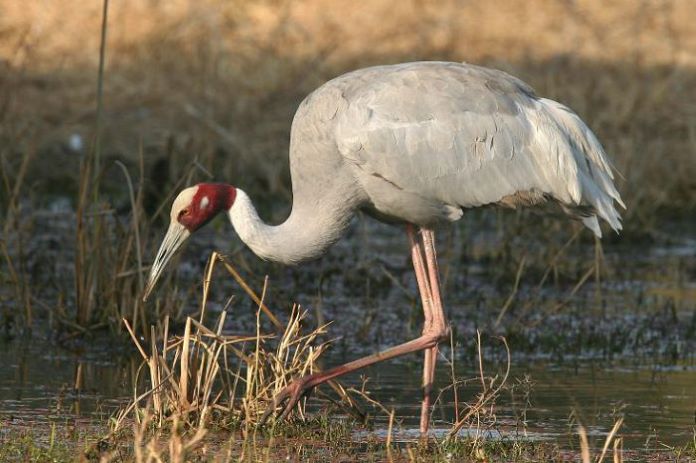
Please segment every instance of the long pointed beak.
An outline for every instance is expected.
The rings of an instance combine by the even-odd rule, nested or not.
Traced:
[[[146,301],[167,264],[176,253],[184,242],[190,236],[190,232],[182,225],[176,221],[172,221],[163,240],[151,269],[147,285],[143,295],[143,301]]]

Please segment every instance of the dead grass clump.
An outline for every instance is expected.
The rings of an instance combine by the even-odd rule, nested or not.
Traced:
[[[273,346],[270,342],[275,336],[261,333],[259,323],[257,332],[248,336],[231,336],[222,333],[227,313],[223,310],[212,330],[192,318],[187,318],[183,336],[168,338],[166,332],[160,349],[153,340],[148,354],[132,332],[128,321],[124,321],[143,359],[143,368],[146,372],[149,386],[144,393],[136,394],[130,406],[123,410],[116,420],[114,428],[119,429],[124,419],[132,414],[137,420],[148,412],[159,427],[171,417],[177,417],[187,425],[200,429],[206,427],[214,419],[217,426],[228,427],[242,422],[248,425],[255,424],[277,393],[295,377],[311,373],[315,368],[317,360],[327,347],[327,343],[318,343],[317,338],[326,333],[326,325],[305,333],[302,328],[302,322],[307,312],[295,305],[285,329]]]
[[[216,253],[212,254],[205,276],[200,316],[198,320],[187,317],[183,335],[173,337],[169,332],[169,318],[165,319],[160,335],[151,326],[149,346],[143,346],[128,320],[123,321],[143,360],[141,370],[147,378],[145,392],[140,392],[137,387],[131,404],[120,412],[114,423],[114,431],[118,431],[128,416],[140,421],[143,416],[150,416],[157,427],[166,426],[175,417],[183,423],[196,429],[202,429],[210,425],[228,427],[243,424],[248,427],[257,424],[276,394],[293,379],[316,372],[318,360],[327,348],[329,342],[318,339],[326,333],[326,324],[309,331],[303,327],[306,312],[294,304],[286,325],[281,325],[264,303],[266,284],[259,297],[234,269],[229,261]],[[211,329],[203,323],[214,264],[220,261],[257,303],[256,332],[245,336],[224,334],[227,307],[219,315]],[[274,333],[262,333],[262,314],[267,314],[281,329]],[[348,404],[353,404],[343,388],[335,383],[331,385]],[[299,415],[304,418],[304,407],[302,403],[298,408]],[[136,377],[136,385],[142,385],[143,381]]]

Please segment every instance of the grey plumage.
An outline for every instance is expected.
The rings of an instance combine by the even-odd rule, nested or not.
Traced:
[[[440,62],[419,62],[368,68],[348,73],[324,84],[304,99],[294,118],[291,133],[290,162],[294,196],[292,214],[281,226],[267,226],[258,219],[249,200],[229,213],[240,236],[262,257],[291,264],[316,257],[340,237],[355,209],[361,208],[388,222],[407,222],[425,226],[460,219],[463,209],[492,204],[514,207],[557,201],[567,213],[579,217],[597,236],[601,236],[597,215],[617,231],[621,229],[620,217],[613,203],[624,205],[613,183],[612,169],[606,154],[590,129],[568,108],[552,100],[537,97],[529,85],[503,72],[467,64]]]

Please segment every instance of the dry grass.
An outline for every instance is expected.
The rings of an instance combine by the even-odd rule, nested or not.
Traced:
[[[427,1],[392,2],[385,0],[357,4],[345,0],[257,1],[244,2],[219,0],[158,2],[128,0],[111,3],[104,92],[105,116],[102,144],[108,181],[113,166],[109,159],[120,158],[135,166],[141,139],[154,196],[160,197],[194,155],[216,177],[279,196],[288,196],[287,145],[291,116],[303,96],[326,80],[347,70],[371,64],[421,59],[463,60],[500,67],[523,77],[544,94],[570,104],[595,128],[626,180],[618,180],[629,205],[627,225],[635,229],[654,226],[657,212],[682,213],[696,207],[696,114],[690,100],[696,89],[696,35],[690,32],[696,15],[688,0],[656,1],[617,1],[503,0],[491,2]],[[6,93],[0,93],[1,145],[11,147],[11,155],[25,154],[34,143],[42,160],[49,156],[64,161],[46,168],[45,163],[35,163],[32,172],[46,191],[74,179],[77,155],[65,147],[69,136],[75,132],[88,139],[93,132],[101,2],[84,3],[76,0],[23,4],[7,0],[1,2],[0,35],[0,75]]]
[[[452,374],[452,384],[442,390],[441,394],[452,388],[454,396],[455,420],[448,434],[448,438],[453,439],[463,428],[475,429],[474,439],[475,443],[486,430],[486,423],[495,422],[495,404],[501,392],[505,387],[510,372],[511,360],[509,348],[505,339],[501,338],[507,357],[507,364],[506,371],[501,376],[497,375],[487,377],[484,370],[483,355],[481,343],[481,335],[477,331],[477,345],[479,377],[474,379],[480,382],[481,389],[474,402],[465,401],[460,406],[457,389],[473,380],[470,379],[459,379],[454,376],[455,367],[452,360],[451,370]],[[450,344],[454,346],[453,339]]]
[[[174,419],[193,429],[204,429],[213,423],[218,427],[233,427],[243,423],[245,428],[254,427],[274,398],[292,379],[316,372],[318,361],[328,345],[327,341],[320,342],[319,338],[326,335],[326,324],[308,331],[303,327],[306,314],[299,306],[294,305],[286,325],[281,325],[264,302],[265,284],[260,296],[255,293],[224,257],[213,252],[206,272],[199,320],[187,317],[183,336],[169,336],[169,318],[165,319],[162,332],[157,334],[155,325],[151,327],[149,347],[143,346],[128,321],[124,319],[124,323],[143,360],[141,371],[147,372],[146,391],[135,390],[133,402],[119,413],[114,422],[114,432],[119,431],[123,423],[133,416],[137,420],[145,417],[158,427],[169,426]],[[256,317],[256,332],[248,335],[225,335],[223,330],[228,312],[226,308],[222,311],[211,329],[204,325],[205,311],[215,262],[221,262],[234,278],[241,280],[242,287],[258,305]],[[262,318],[264,314],[281,330],[277,333],[262,333]],[[340,385],[332,382],[332,387],[339,393],[340,401],[352,407],[354,402]],[[296,410],[304,418],[304,402]],[[143,381],[136,379],[134,384],[142,385]]]
[[[602,463],[607,455],[610,445],[612,446],[613,463],[619,463],[623,462],[623,457],[622,438],[618,436],[618,432],[624,420],[621,418],[616,421],[606,437],[601,450],[595,458],[591,458],[591,450],[588,439],[586,430],[581,424],[577,430],[580,442],[581,459],[582,463],[590,463],[593,461],[597,463]]]
[[[143,357],[143,363],[148,373],[148,390],[137,395],[116,421],[116,429],[132,411],[137,418],[146,414],[141,404],[146,403],[148,410],[161,426],[167,417],[176,417],[198,428],[206,426],[215,412],[229,423],[255,424],[278,392],[295,377],[311,373],[315,369],[317,360],[326,348],[326,343],[317,343],[317,338],[325,333],[324,326],[305,334],[301,328],[305,313],[296,306],[283,333],[274,348],[269,349],[268,342],[273,336],[258,332],[247,336],[231,336],[222,334],[227,312],[222,312],[213,331],[191,317],[187,319],[183,336],[164,337],[161,351],[153,340],[148,354],[139,343],[129,326],[133,341]]]

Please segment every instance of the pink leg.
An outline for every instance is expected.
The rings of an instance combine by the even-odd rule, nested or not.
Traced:
[[[431,282],[427,266],[424,262],[424,245],[418,242],[411,226],[409,225],[407,230],[412,250],[412,258],[422,302],[425,318],[424,322],[423,335],[433,323],[433,306],[434,302]],[[423,382],[423,396],[420,417],[420,430],[421,434],[427,434],[430,418],[430,412],[432,388],[434,373],[434,369],[437,353],[437,344],[433,347],[424,350]],[[422,229],[421,233],[424,241],[426,236],[426,231]]]
[[[428,270],[430,283],[430,288],[432,288],[433,310],[433,317],[440,317],[440,321],[444,326],[445,320],[440,291],[439,268],[437,260],[437,256],[435,246],[435,234],[433,230],[427,229],[423,229],[423,241],[426,258],[426,266]]]
[[[435,234],[433,230],[429,229],[422,229],[423,241],[423,246],[426,258],[427,277],[431,290],[432,306],[431,310],[433,318],[432,323],[438,326],[446,326],[440,290],[439,272],[435,247]],[[430,416],[431,395],[434,379],[435,369],[438,351],[438,344],[425,351],[426,360],[424,363],[424,397],[421,411],[420,430],[422,434],[426,434],[429,426]]]
[[[437,277],[437,269],[425,269],[430,266],[429,258],[435,257],[433,252],[424,245],[426,262],[423,261],[423,253],[420,245],[415,238],[412,226],[408,226],[407,230],[412,249],[412,258],[422,300],[425,319],[422,335],[414,340],[404,343],[386,350],[333,368],[325,371],[305,376],[295,380],[287,386],[274,398],[273,405],[265,413],[260,421],[264,423],[280,404],[288,400],[279,418],[285,419],[303,395],[314,387],[337,377],[386,360],[417,351],[426,350],[424,370],[424,399],[421,417],[421,432],[427,432],[429,418],[430,396],[434,371],[437,344],[447,338],[449,331],[446,325],[441,305],[434,304],[434,297],[431,297],[431,287],[433,283],[439,284]],[[439,302],[439,287],[432,292],[437,294]],[[425,240],[427,230],[423,230],[423,236]]]
[[[428,273],[424,261],[424,257],[421,243],[418,242],[416,234],[413,229],[413,226],[409,224],[407,227],[407,232],[411,248],[412,260],[423,307],[424,315],[424,332],[427,327],[432,326],[432,293]]]

